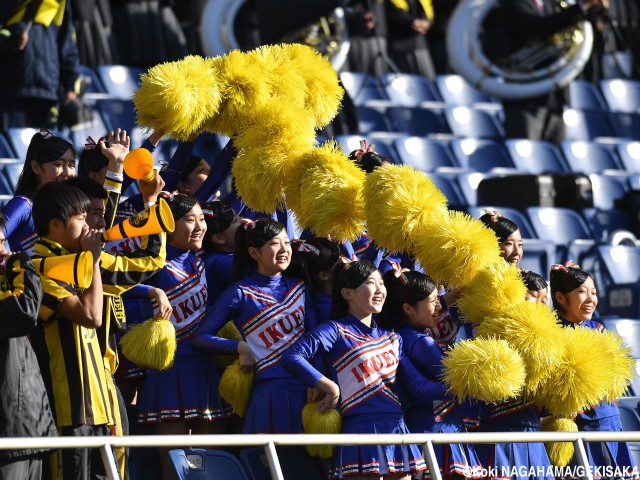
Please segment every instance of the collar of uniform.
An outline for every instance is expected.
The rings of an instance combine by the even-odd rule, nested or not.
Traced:
[[[34,254],[39,256],[48,257],[66,255],[72,253],[68,251],[58,243],[54,241],[44,237],[39,237],[34,247]]]

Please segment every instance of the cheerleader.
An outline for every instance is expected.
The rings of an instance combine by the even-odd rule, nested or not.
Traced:
[[[191,343],[194,333],[205,316],[207,301],[207,286],[203,261],[193,253],[201,248],[206,229],[206,225],[201,207],[194,198],[179,193],[167,198],[176,224],[174,232],[168,235],[166,266],[147,282],[151,285],[165,290],[173,308],[170,318],[175,327],[178,345],[173,366],[165,371],[148,370],[143,391],[139,404],[138,423],[155,425],[155,434],[224,433],[224,418],[231,416],[233,410],[220,399],[218,392],[219,373],[213,360],[193,350]],[[169,473],[166,455],[161,455],[165,478]],[[155,306],[156,314],[160,313],[159,306]]]
[[[31,199],[38,189],[44,184],[55,181],[61,181],[75,175],[75,152],[71,143],[54,135],[47,129],[33,135],[28,148],[24,165],[17,184],[14,197],[1,209],[6,218],[4,232],[11,251],[24,251],[31,252],[37,239],[35,228],[32,217],[32,204]]]
[[[434,328],[442,307],[435,282],[425,274],[400,268],[397,264],[394,269],[385,273],[383,277],[388,296],[383,308],[380,324],[386,328],[392,328],[402,339],[403,351],[423,377],[435,383],[432,397],[422,397],[416,402],[403,403],[403,409],[408,427],[412,433],[435,432],[454,433],[467,431],[465,427],[465,416],[470,416],[466,406],[459,404],[446,393],[446,386],[438,381],[442,372],[441,360],[444,353],[434,339],[424,333],[426,328]],[[455,444],[445,445],[434,445],[441,473],[448,478],[476,478],[480,476],[481,465],[472,445]]]
[[[553,305],[557,312],[563,326],[567,328],[590,328],[601,332],[605,329],[602,324],[593,318],[598,302],[597,292],[592,274],[583,270],[571,260],[562,265],[553,265],[550,274],[550,286]],[[580,431],[623,431],[619,411],[616,402],[609,403],[604,401],[592,408],[576,415],[575,421]],[[590,465],[604,467],[608,466],[633,469],[635,462],[626,442],[590,442],[586,444]]]
[[[541,303],[546,305],[548,300],[548,284],[542,276],[532,271],[523,270],[522,275],[523,281],[527,289],[526,299],[530,301]]]
[[[517,266],[523,255],[523,243],[521,234],[518,226],[516,223],[501,215],[496,211],[491,211],[485,210],[486,213],[481,216],[479,220],[485,224],[489,228],[494,231],[498,239],[500,251],[500,256],[504,258],[507,262]]]
[[[283,351],[301,337],[305,330],[315,325],[315,314],[306,286],[302,280],[283,274],[291,262],[291,247],[289,238],[283,225],[271,219],[264,218],[237,228],[234,256],[234,276],[237,281],[222,293],[214,305],[208,309],[206,318],[200,327],[193,342],[193,347],[206,354],[238,354],[240,366],[246,369],[256,369],[244,427],[244,433],[303,433],[301,413],[307,397],[306,385],[280,366],[280,357]],[[244,340],[238,341],[215,336],[229,320],[233,320]]]
[[[334,269],[332,292],[332,318],[337,319],[322,324],[307,334],[283,354],[282,362],[285,367],[309,386],[317,388],[325,395],[319,402],[320,412],[335,407],[341,397],[342,433],[410,433],[403,419],[401,404],[396,391],[399,383],[404,386],[411,384],[411,393],[414,399],[430,396],[433,383],[425,381],[403,354],[402,340],[396,333],[378,328],[372,316],[381,312],[386,296],[386,290],[379,272],[370,261],[358,261],[339,265]],[[415,445],[363,445],[338,447],[334,455],[330,478],[372,476],[388,479],[409,479],[411,475],[426,470],[424,459]],[[328,360],[337,379],[337,385],[311,365],[310,361],[317,361],[324,358]]]

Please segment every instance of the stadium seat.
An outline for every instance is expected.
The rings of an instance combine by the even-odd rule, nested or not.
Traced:
[[[562,156],[556,147],[551,143],[544,141],[537,141],[522,139],[506,139],[504,143],[513,163],[517,169],[525,173],[538,174],[549,172],[555,172],[564,173],[569,171]]]
[[[487,139],[466,138],[464,139],[453,139],[450,143],[452,152],[458,163],[461,167],[472,171],[485,172],[498,168],[514,169],[515,166],[503,145],[491,139]]]
[[[485,213],[484,210],[497,211],[503,216],[517,224],[521,234],[522,238],[533,239],[537,238],[536,234],[531,225],[529,220],[523,213],[516,209],[502,206],[497,207],[495,206],[479,205],[481,206],[472,206],[467,209],[468,213],[475,218],[480,218]]]
[[[384,114],[377,110],[369,107],[361,106],[357,106],[358,127],[359,133],[365,135],[373,131],[387,131],[391,130],[390,126]]]
[[[640,113],[609,112],[608,119],[612,127],[615,136],[627,139],[636,140],[640,140]]]
[[[368,100],[388,100],[383,88],[382,89],[375,77],[361,73],[355,72],[341,72],[339,75],[343,86],[355,105],[358,106],[365,105]]]
[[[396,131],[405,133],[411,136],[426,136],[432,134],[451,133],[449,128],[441,113],[435,109],[404,107],[391,107],[387,109],[387,115]]]
[[[589,111],[604,112],[608,110],[608,106],[601,93],[593,83],[585,80],[576,79],[570,82],[568,88],[568,92],[569,96],[568,101],[569,108],[585,111]]]
[[[129,100],[133,97],[133,92],[139,88],[139,83],[140,75],[146,71],[142,68],[119,65],[102,65],[97,67],[97,72],[106,92],[114,98]]]
[[[483,110],[476,109],[465,106],[449,107],[444,109],[444,114],[448,124],[453,134],[458,137],[467,138],[467,137],[497,139],[504,137],[504,133],[501,126],[494,119],[491,114]]]
[[[412,166],[425,172],[432,172],[444,168],[455,168],[459,166],[449,149],[445,143],[420,137],[412,136],[395,140],[394,145],[400,159],[404,164]]]
[[[105,125],[109,131],[118,128],[125,129],[131,138],[131,145],[135,147],[141,146],[145,138],[143,130],[137,126],[136,114],[133,102],[131,100],[113,99],[104,99],[96,101],[96,109],[101,115]]]
[[[446,104],[453,106],[467,106],[479,103],[493,103],[493,99],[473,87],[462,77],[458,75],[448,74],[437,75],[435,81],[438,91]]]
[[[614,132],[607,118],[607,114],[603,112],[591,111],[583,111],[576,109],[565,107],[563,113],[563,121],[565,128],[565,138],[568,140],[578,140],[591,141],[599,137],[610,137],[614,136]]]
[[[426,102],[441,102],[436,90],[432,83],[423,76],[416,74],[404,74],[388,73],[381,76],[381,81],[385,89],[386,94],[395,105],[402,106],[416,107]]]
[[[81,151],[86,143],[87,138],[90,137],[97,142],[100,137],[107,136],[109,130],[106,126],[100,114],[97,109],[93,109],[91,122],[86,122],[75,126],[67,131],[66,134],[76,149],[77,153]]]
[[[604,210],[597,208],[585,208],[582,213],[590,228],[596,241],[606,241],[613,232],[617,230],[629,230],[631,226],[629,213],[623,210],[615,209],[608,209]]]
[[[625,170],[630,173],[640,173],[640,142],[636,141],[623,141],[615,145],[616,150]]]
[[[632,348],[632,356],[635,358],[640,358],[640,319],[636,318],[612,317],[604,317],[601,321],[605,328],[615,333],[621,337],[626,345]]]
[[[602,55],[602,64],[603,78],[611,79],[622,78],[633,78],[634,74],[634,62],[633,53],[630,51],[618,51],[614,52],[610,52]]]
[[[79,72],[82,77],[84,77],[84,83],[86,87],[84,94],[105,94],[106,91],[98,75],[94,70],[89,67],[85,65],[79,65]]]
[[[599,296],[599,309],[608,314],[635,318],[640,316],[640,286],[637,282],[640,278],[640,246],[614,245],[598,245],[597,250],[597,258],[593,269],[597,286],[606,293]]]
[[[603,145],[598,143],[583,141],[563,141],[561,144],[561,149],[565,159],[571,171],[577,173],[583,173],[587,175],[600,173],[606,170],[621,170],[622,166],[616,157],[615,152]]]
[[[627,184],[626,177],[621,177],[606,175],[591,174],[589,176],[592,185],[593,199],[593,203],[594,207],[605,210],[614,209],[615,201],[622,198],[628,189]]]
[[[526,212],[533,228],[539,238],[553,242],[556,246],[559,262],[571,259],[579,263],[580,256],[595,244],[589,229],[583,218],[576,211],[565,208],[554,208],[528,207]]]
[[[226,451],[218,450],[196,449],[179,449],[169,451],[169,458],[175,474],[178,480],[193,480],[218,478],[228,480],[249,480],[249,479],[240,461],[234,456]]]
[[[523,238],[523,256],[517,265],[524,269],[537,273],[547,280],[549,277],[551,266],[555,263],[558,256],[555,245],[551,241],[532,238]]]
[[[4,135],[0,134],[0,158],[16,158],[16,154],[7,140]],[[21,159],[24,160],[24,157]]]
[[[23,168],[24,162],[20,160],[14,159],[2,159],[0,162],[0,166],[3,178],[4,176],[10,189],[10,193],[14,192],[18,182],[21,173]]]
[[[635,113],[640,113],[640,81],[617,78],[615,79],[605,79],[600,81],[600,88],[610,111],[614,112]]]
[[[441,174],[435,173],[428,173],[427,175],[433,182],[438,189],[444,194],[448,201],[449,206],[454,209],[462,210],[466,210],[467,205],[464,196],[454,181]]]
[[[283,475],[284,480],[297,480],[301,478],[305,480],[322,480],[327,478],[319,464],[303,448],[289,447],[277,447],[278,458]],[[251,476],[251,480],[272,480],[265,452],[263,448],[249,448],[241,450],[240,457],[245,467]]]
[[[343,150],[347,155],[354,150],[360,148],[360,140],[366,139],[368,144],[372,144],[375,145],[375,151],[379,154],[389,159],[393,163],[398,163],[398,156],[394,150],[390,148],[384,143],[371,143],[367,137],[359,135],[337,135],[335,139],[341,146]]]
[[[468,206],[473,206],[477,205],[477,189],[480,182],[489,175],[485,173],[477,172],[465,172],[457,173],[455,176],[458,186],[463,194]]]
[[[9,128],[6,133],[14,154],[10,158],[16,158],[24,161],[31,139],[35,133],[39,133],[39,129],[31,128]],[[65,136],[53,130],[54,134],[68,140]]]
[[[620,418],[622,425],[624,431],[636,431],[640,430],[640,412],[638,409],[638,402],[640,401],[640,397],[634,396],[636,397],[623,397],[618,400],[618,408],[620,412]]]

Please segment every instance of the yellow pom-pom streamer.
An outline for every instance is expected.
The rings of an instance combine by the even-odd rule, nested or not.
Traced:
[[[610,331],[603,331],[601,334],[603,343],[606,350],[606,357],[601,361],[610,368],[610,376],[605,399],[610,402],[618,398],[626,395],[627,388],[635,377],[636,373],[636,362],[632,355],[632,348],[625,346],[622,339],[617,335]]]
[[[436,211],[444,212],[447,205],[447,199],[442,193],[424,173],[412,167],[403,165],[393,165],[378,169],[366,176],[363,192],[368,235],[375,241],[377,246],[385,248],[392,252],[412,251],[418,228],[430,214]]]
[[[209,62],[201,57],[192,55],[176,62],[163,63],[153,67],[146,73],[142,75],[140,89],[134,93],[133,100],[136,106],[139,126],[148,127],[181,141],[190,140],[203,129],[205,123],[212,115],[217,113],[222,100],[222,95],[219,89],[220,77],[218,70]]]
[[[505,401],[518,396],[522,389],[526,375],[525,367],[522,359],[516,350],[510,347],[505,340],[475,338],[477,339],[463,341],[447,352],[442,362],[444,367],[443,376],[443,381],[447,384],[449,391],[461,401],[468,397],[491,403]]]
[[[499,246],[494,233],[479,221],[462,212],[452,211],[435,212],[424,219],[415,240],[415,256],[435,281],[447,280],[451,286],[463,288],[467,286],[480,270],[489,265],[496,262],[499,255]]]
[[[463,292],[457,303],[463,318],[480,324],[486,318],[492,318],[500,316],[514,305],[521,302],[525,298],[527,291],[520,273],[515,266],[509,264],[502,259],[498,257],[494,263],[481,269]],[[451,268],[456,268],[453,264]]]
[[[218,331],[217,336],[223,338],[240,341],[244,340],[242,336],[236,327],[233,321],[229,321]],[[218,365],[226,367],[230,366],[232,363],[238,359],[238,354],[234,355],[216,355],[215,358]]]
[[[244,417],[247,410],[253,385],[254,374],[253,370],[248,371],[240,367],[239,361],[236,361],[225,369],[221,377],[219,385],[219,392],[222,398],[230,404],[239,417]]]
[[[312,151],[307,155],[303,155],[291,172],[292,189],[298,187],[297,202],[290,202],[289,195],[286,202],[294,212],[302,228],[310,228],[316,236],[330,236],[335,241],[357,238],[364,230],[364,202],[362,196],[362,184],[366,174],[345,156],[334,142],[322,147],[334,153],[327,155],[314,155]]]
[[[336,409],[332,409],[321,412],[318,409],[318,402],[306,404],[302,411],[302,423],[305,434],[334,434],[341,433],[342,427],[342,421],[340,413]],[[321,445],[311,445],[306,447],[310,455],[325,458],[331,458],[333,453],[333,447],[330,445],[325,446]]]
[[[525,388],[525,394],[534,390],[545,377],[549,375],[552,367],[559,359],[563,350],[562,329],[554,312],[548,307],[540,303],[523,300],[504,311],[503,316],[495,318],[485,318],[478,328],[476,336],[487,338],[500,338],[505,340],[521,354],[527,369],[527,378]]]
[[[574,453],[574,448],[572,442],[546,442],[545,447],[551,463],[556,466],[561,467],[568,465],[572,458]],[[548,417],[541,422],[541,431],[550,432],[554,431],[559,432],[578,432],[578,427],[574,421],[565,418],[553,417]]]
[[[165,370],[171,367],[173,363],[177,346],[175,329],[172,323],[168,320],[155,318],[146,321],[141,324],[129,327],[129,331],[120,339],[120,343],[123,355],[138,366],[158,370]]]

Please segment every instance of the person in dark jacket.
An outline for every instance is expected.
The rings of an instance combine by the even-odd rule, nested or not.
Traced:
[[[0,54],[0,130],[17,127],[32,127],[56,130],[58,122],[58,107],[60,102],[66,104],[75,100],[79,82],[79,56],[71,16],[70,2],[58,2],[57,9],[48,2],[40,2],[38,10],[34,12],[26,6],[6,22],[5,27],[17,34],[21,33],[24,39],[16,51]]]
[[[29,341],[26,335],[36,326],[38,313],[43,294],[40,279],[28,253],[20,252],[7,257],[3,232],[4,216],[0,213],[0,256],[6,261],[4,276],[0,276],[0,363],[0,437],[40,437],[57,435],[54,419],[36,357]],[[40,449],[20,449],[0,450],[0,480],[11,479],[40,480],[42,471],[42,460],[48,451]]]

